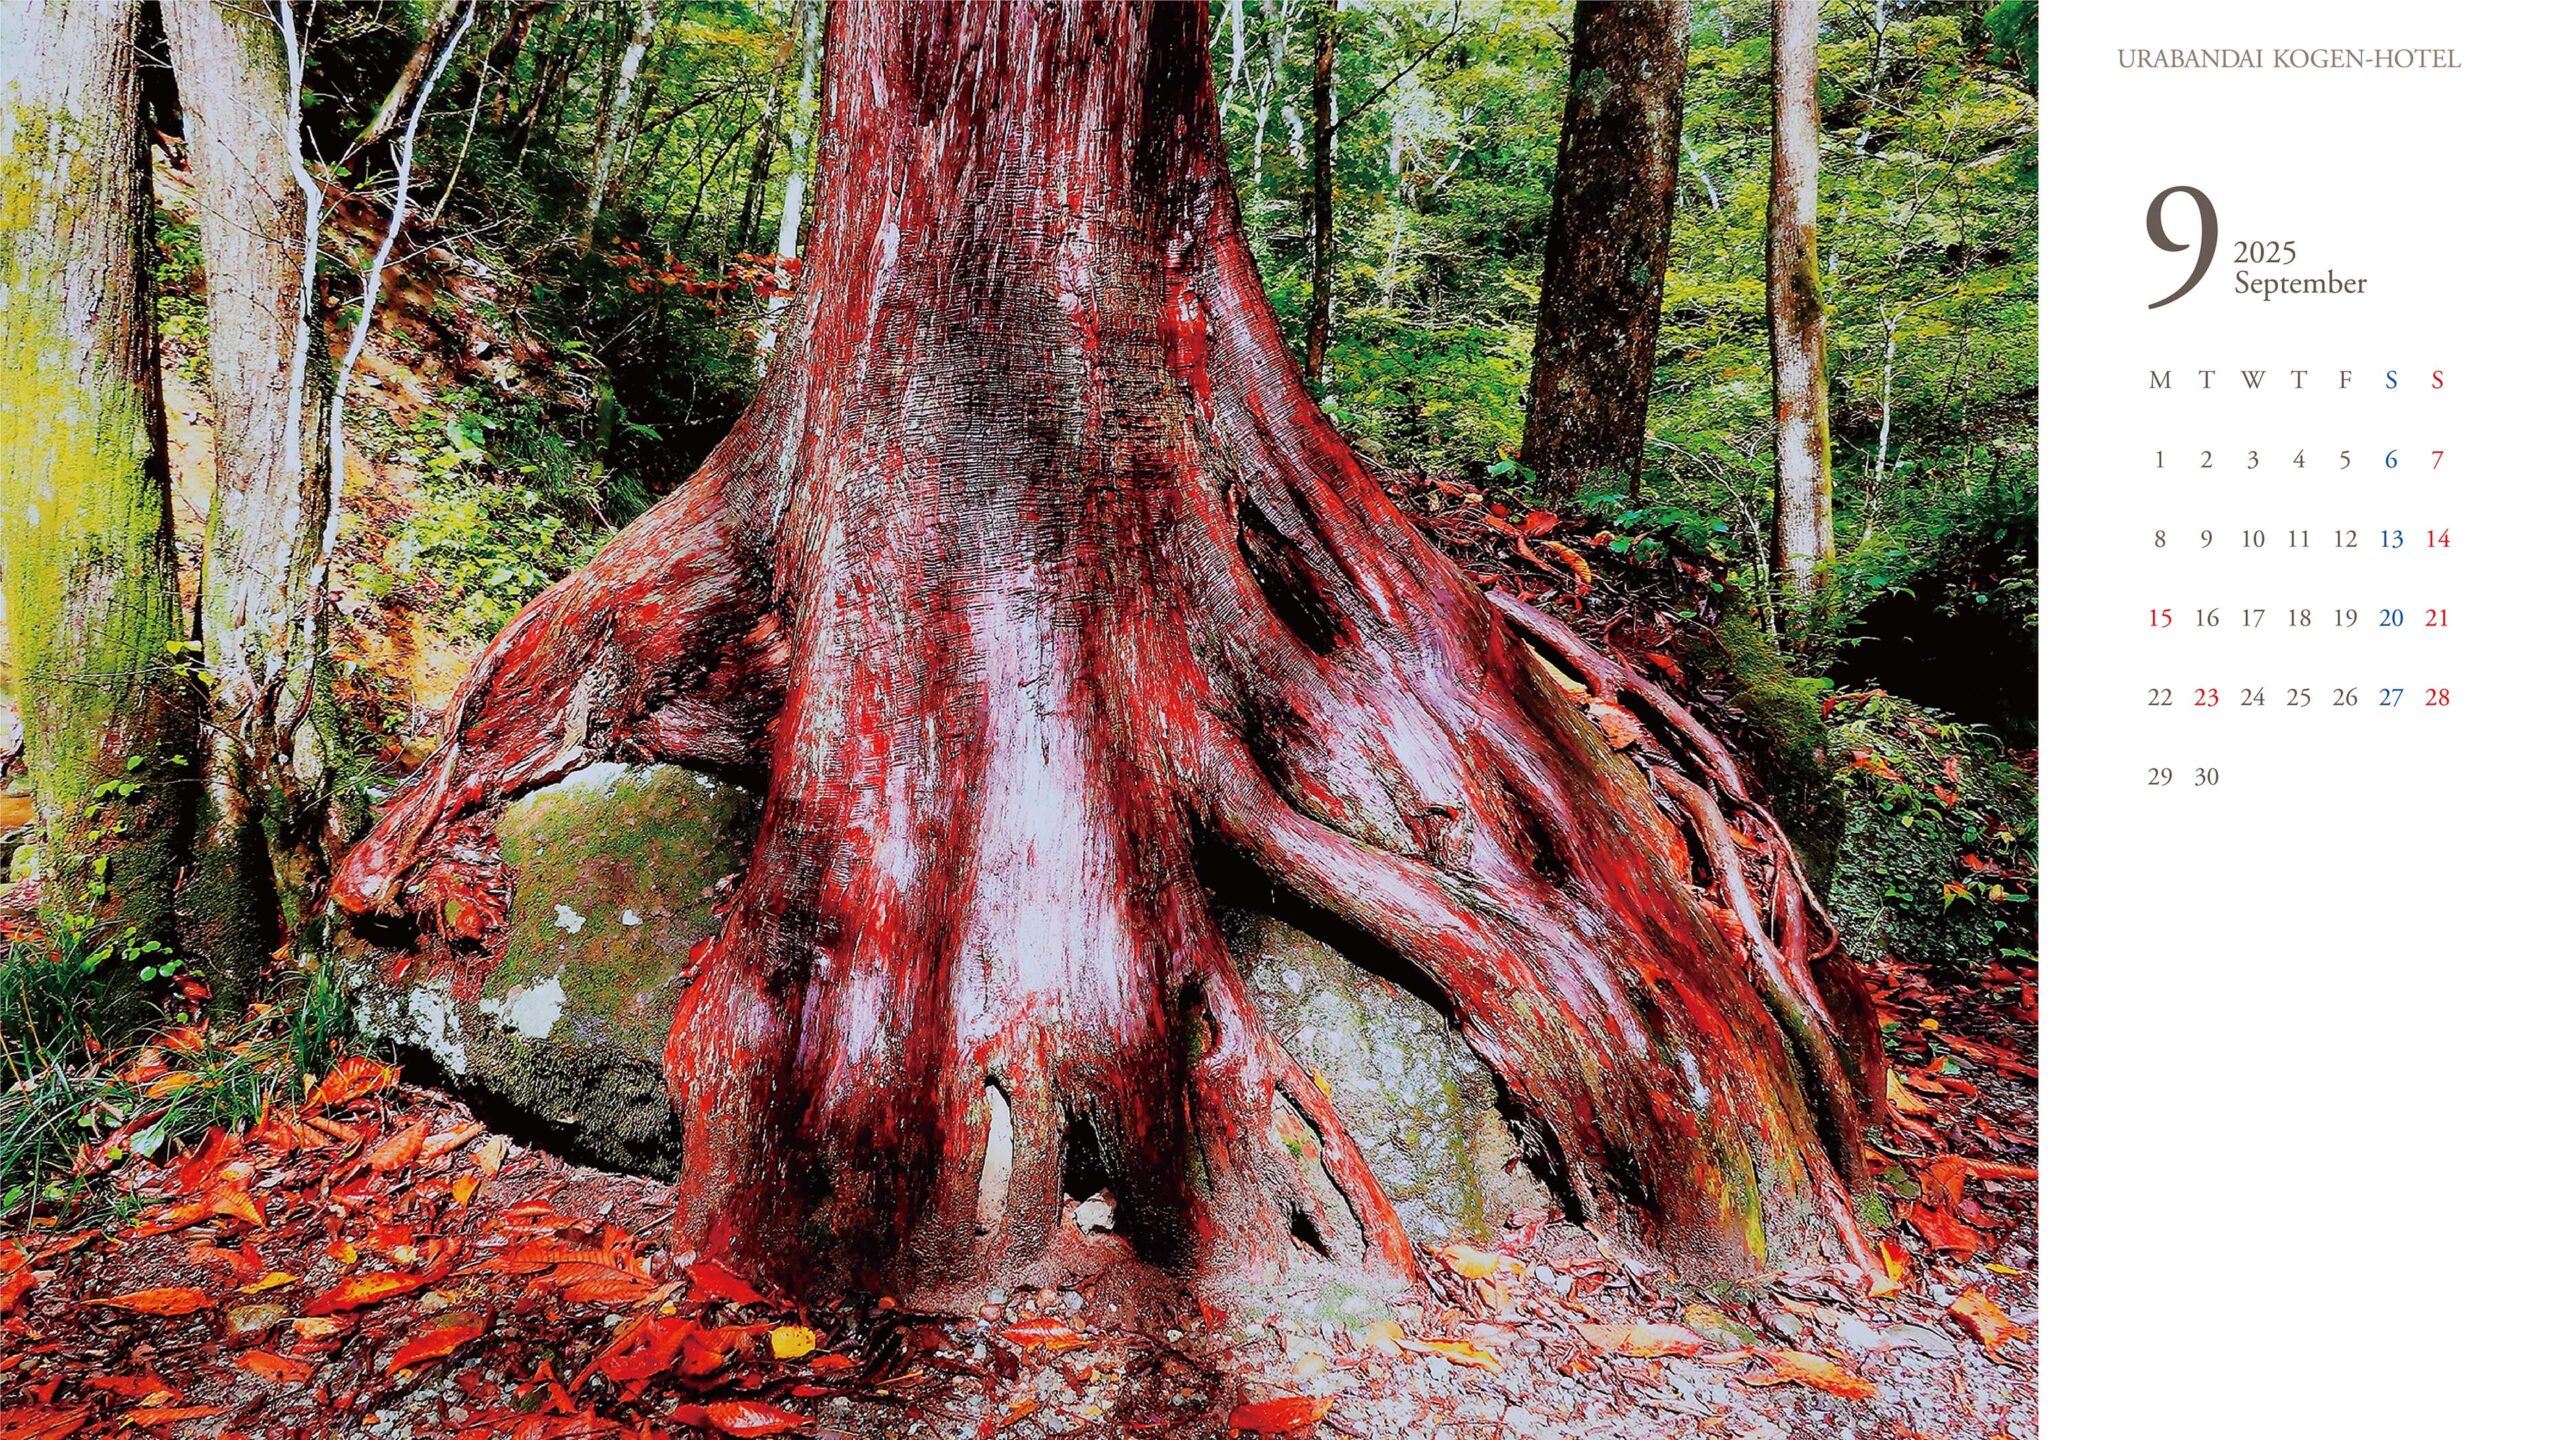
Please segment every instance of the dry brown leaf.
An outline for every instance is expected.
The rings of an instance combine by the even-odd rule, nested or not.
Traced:
[[[1596,1349],[1637,1358],[1696,1355],[1704,1349],[1704,1338],[1686,1326],[1663,1323],[1608,1324],[1580,1323],[1575,1327],[1584,1340]]]
[[[1990,1353],[1997,1354],[2002,1345],[2012,1340],[2026,1338],[2028,1332],[2013,1321],[1998,1304],[1980,1289],[1969,1287],[1949,1306],[1949,1314],[1963,1325]]]

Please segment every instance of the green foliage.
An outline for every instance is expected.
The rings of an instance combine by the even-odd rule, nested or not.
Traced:
[[[204,292],[204,263],[200,229],[193,219],[163,205],[155,210],[152,296],[159,336],[164,349],[176,358],[180,372],[199,384],[207,382],[208,305]]]
[[[0,1175],[0,1213],[81,1197],[82,1181],[72,1164],[84,1144],[148,1158],[173,1154],[214,1126],[249,1124],[275,1099],[297,1097],[307,1077],[325,1072],[351,1032],[349,1003],[332,969],[316,966],[276,1004],[255,1006],[247,1019],[228,1033],[212,1034],[197,1026],[171,1030],[145,1052],[166,1070],[136,1066],[137,1054],[123,1049],[170,1022],[117,979],[113,954],[56,935],[54,945],[13,944],[0,960]]]
[[[1847,822],[1829,904],[1854,954],[1887,953],[1949,973],[1975,973],[1997,958],[2033,958],[2037,945],[2037,831],[2034,778],[1982,731],[1879,691],[1837,694],[1828,707],[1831,777]]]
[[[1861,609],[1894,592],[1961,595],[1991,623],[2022,632],[2035,612],[2034,552],[2018,522],[2034,513],[2036,349],[2035,4],[1901,0],[1826,6],[1823,19],[1821,227],[1838,508],[1840,598],[1799,651],[1855,681]],[[1534,324],[1570,22],[1569,5],[1382,0],[1344,10],[1338,64],[1336,341],[1320,398],[1345,429],[1392,465],[1442,473],[1484,465],[1516,446]],[[1582,498],[1622,533],[1664,528],[1693,550],[1760,573],[1774,472],[1764,261],[1769,99],[1766,7],[1695,6],[1680,180],[1640,515],[1622,492]],[[1225,131],[1265,279],[1288,334],[1304,334],[1310,0],[1251,0],[1241,81],[1224,87]],[[1235,73],[1232,30],[1221,37],[1222,77]]]
[[[648,494],[594,457],[609,445],[618,413],[609,389],[599,387],[586,436],[567,434],[539,402],[466,389],[415,417],[401,454],[422,472],[420,503],[402,524],[378,571],[359,580],[379,597],[397,587],[426,581],[426,607],[459,633],[488,639],[532,597],[591,557],[611,531],[646,508]]]

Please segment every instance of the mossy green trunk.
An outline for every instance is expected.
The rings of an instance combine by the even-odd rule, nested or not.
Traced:
[[[13,655],[47,860],[47,900],[59,920],[93,916],[112,934],[167,940],[184,829],[188,702],[172,648],[182,637],[156,360],[144,265],[150,221],[137,40],[140,0],[46,0],[0,7],[0,541]]]
[[[163,9],[187,134],[188,166],[203,216],[216,477],[206,529],[199,625],[207,683],[203,801],[196,814],[194,872],[180,895],[182,938],[203,964],[221,1009],[238,1008],[285,929],[314,914],[325,877],[331,758],[316,717],[325,709],[326,607],[318,603],[318,570],[329,505],[325,447],[320,438],[327,356],[311,335],[313,257],[320,195],[293,161],[300,134],[296,90],[282,29],[264,8],[182,3]]]

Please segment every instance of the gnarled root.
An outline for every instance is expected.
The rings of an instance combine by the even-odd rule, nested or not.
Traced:
[[[331,896],[356,915],[401,910],[425,916],[445,939],[498,947],[510,886],[498,859],[493,820],[504,803],[598,760],[666,760],[750,774],[762,771],[764,732],[779,703],[788,647],[753,568],[753,548],[735,542],[728,477],[716,465],[611,541],[591,564],[546,592],[514,619],[479,657],[456,693],[439,747],[340,865]]]

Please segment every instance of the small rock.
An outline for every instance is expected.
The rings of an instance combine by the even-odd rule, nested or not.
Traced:
[[[554,924],[560,929],[570,934],[576,934],[583,930],[586,923],[586,918],[565,904],[555,904]]]
[[[249,1338],[262,1335],[276,1327],[291,1315],[291,1309],[277,1302],[234,1306],[225,1315],[225,1333],[230,1338]]]
[[[1113,1229],[1115,1215],[1114,1202],[1096,1195],[1078,1204],[1073,1213],[1073,1222],[1081,1232],[1088,1234]]]
[[[1958,1353],[1959,1347],[1953,1338],[1931,1327],[1907,1322],[1885,1326],[1880,1333],[1883,1338],[1896,1349],[1917,1349],[1934,1356],[1949,1357]]]
[[[1841,1319],[1835,1327],[1835,1334],[1840,1344],[1852,1349],[1867,1351],[1889,1348],[1891,1342],[1880,1330],[1857,1317],[1849,1316]]]

